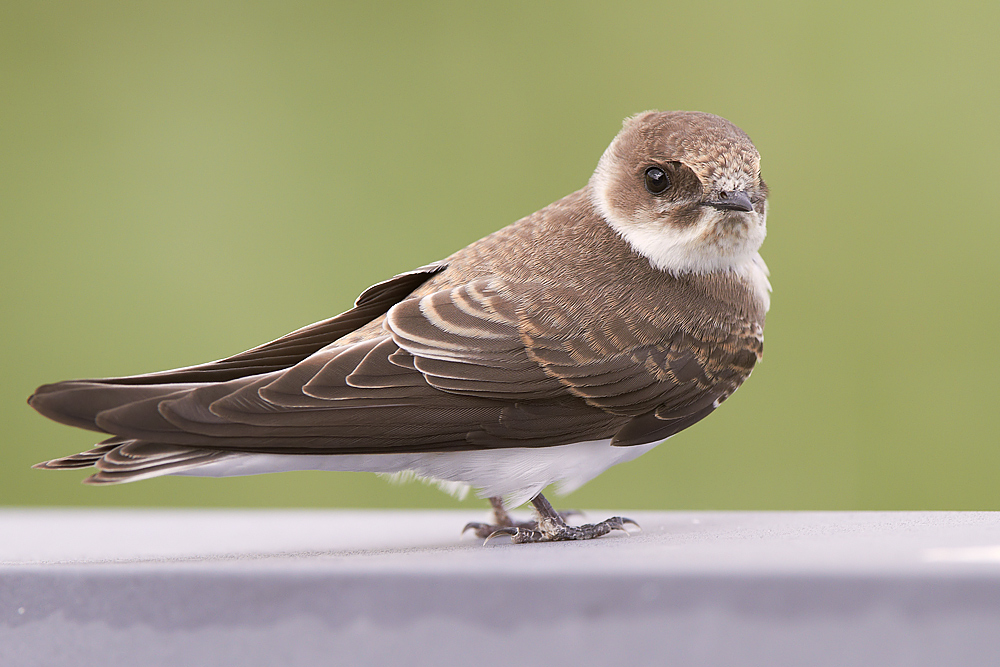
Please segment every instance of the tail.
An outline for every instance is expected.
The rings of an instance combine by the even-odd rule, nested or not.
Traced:
[[[168,428],[156,433],[157,424],[165,423],[157,408],[161,400],[183,395],[208,383],[130,384],[115,384],[113,380],[75,380],[42,386],[28,399],[28,403],[41,414],[57,422],[98,432],[111,433],[101,422],[101,415],[132,409],[147,415],[142,421],[149,425],[151,436],[160,435],[171,440]],[[94,467],[99,471],[83,481],[88,484],[114,484],[135,481],[179,472],[234,455],[234,452],[126,437],[116,435],[99,443],[90,450],[36,464],[34,469],[61,470]]]
[[[131,482],[179,472],[235,455],[228,452],[116,438],[110,438],[84,452],[36,464],[32,468],[47,470],[63,470],[96,467],[98,472],[84,480],[85,484],[101,485]]]
[[[448,268],[445,263],[436,262],[399,275],[370,287],[359,296],[353,308],[332,318],[301,328],[273,341],[227,358],[205,364],[143,375],[105,379],[75,380],[42,386],[28,399],[28,403],[41,414],[57,422],[93,431],[112,434],[118,419],[127,414],[139,428],[103,441],[88,451],[38,464],[33,467],[43,469],[71,469],[95,466],[99,472],[85,481],[92,484],[122,483],[178,472],[240,453],[203,447],[204,437],[184,440],[183,432],[163,418],[159,411],[161,402],[210,384],[246,381],[291,367],[344,336],[375,320],[429,279]]]

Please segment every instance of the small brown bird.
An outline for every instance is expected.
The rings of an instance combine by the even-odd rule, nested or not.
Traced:
[[[40,469],[97,468],[88,484],[111,484],[170,474],[224,476],[295,470],[343,470],[398,474],[429,479],[454,492],[472,487],[494,504],[496,524],[469,524],[482,537],[505,533],[518,542],[593,538],[630,523],[621,516],[585,526],[569,526],[540,493],[551,482],[571,491],[617,463],[631,460],[708,415],[741,385],[761,357],[765,314],[769,305],[768,271],[758,252],[766,233],[767,187],[761,178],[759,154],[745,133],[725,119],[701,112],[649,112],[627,119],[584,188],[438,262],[396,276],[363,292],[351,310],[227,359],[169,371],[120,378],[67,381],[40,387],[28,402],[42,414],[58,422],[112,435],[89,451],[36,465]],[[539,514],[539,521],[515,525],[504,510],[530,500]]]

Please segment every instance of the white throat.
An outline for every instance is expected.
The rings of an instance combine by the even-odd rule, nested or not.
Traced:
[[[758,251],[766,235],[767,208],[762,215],[755,212],[728,213],[706,206],[696,222],[684,226],[674,225],[654,217],[639,220],[623,219],[612,210],[606,191],[610,184],[599,170],[592,182],[592,201],[607,224],[627,242],[633,250],[647,259],[653,268],[676,275],[689,273],[700,274],[732,272],[749,281],[766,309],[769,305],[771,287],[768,278],[769,272]],[[669,216],[669,208],[662,216]]]

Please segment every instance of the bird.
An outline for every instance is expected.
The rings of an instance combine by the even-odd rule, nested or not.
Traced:
[[[595,524],[571,525],[541,493],[550,483],[571,492],[613,465],[632,460],[709,415],[748,378],[763,352],[763,330],[771,292],[768,268],[758,253],[766,234],[768,188],[761,176],[759,153],[745,132],[721,116],[695,111],[647,111],[627,118],[583,188],[441,259],[367,288],[347,311],[231,357],[199,365],[132,376],[64,381],[39,387],[27,402],[46,418],[110,436],[86,451],[36,464],[41,469],[97,468],[87,484],[116,484],[165,475],[229,476],[296,470],[364,471],[422,479],[457,494],[471,488],[493,505],[493,522],[466,525],[479,537],[509,536],[516,543],[593,539],[636,522],[619,516]],[[535,521],[515,522],[506,511],[530,501],[538,516]]]

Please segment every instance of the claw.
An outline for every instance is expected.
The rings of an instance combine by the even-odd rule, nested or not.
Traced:
[[[516,537],[521,530],[518,528],[503,527],[496,530],[486,537],[483,544],[485,545],[487,543],[493,538],[499,535],[509,535],[512,539]]]
[[[476,522],[468,522],[462,530],[460,534],[463,535],[471,529],[473,530],[477,530],[486,525]]]

